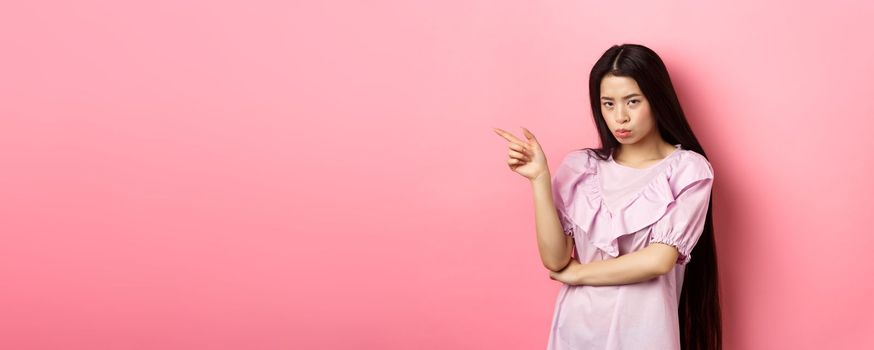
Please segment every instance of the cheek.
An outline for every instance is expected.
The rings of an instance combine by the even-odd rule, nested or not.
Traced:
[[[655,121],[651,111],[648,105],[647,105],[642,108],[641,111],[646,116],[649,121],[650,124],[655,124]]]
[[[640,114],[639,119],[641,122],[641,124],[648,126],[648,127],[653,125],[653,119],[648,115],[641,115]]]
[[[638,113],[637,115],[638,119],[641,123],[642,124],[651,127],[655,124],[655,121],[650,112],[648,108],[641,108]]]
[[[650,118],[648,121],[647,126],[648,132],[656,132],[657,130],[657,125],[655,121],[655,120]]]

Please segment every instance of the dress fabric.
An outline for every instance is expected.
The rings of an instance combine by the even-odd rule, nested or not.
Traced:
[[[691,259],[691,252],[703,232],[713,179],[713,169],[705,157],[676,143],[673,153],[647,168],[633,168],[616,163],[611,156],[606,160],[597,159],[593,151],[584,149],[571,151],[564,158],[552,178],[552,194],[564,233],[573,236],[575,244],[575,260],[584,263],[612,258],[639,250],[655,242],[671,245],[678,249],[679,257],[670,272],[646,281],[631,284],[598,286],[561,284],[556,301],[547,346],[547,350],[590,349],[618,350],[623,349],[680,349],[679,337],[678,304],[686,265]]]

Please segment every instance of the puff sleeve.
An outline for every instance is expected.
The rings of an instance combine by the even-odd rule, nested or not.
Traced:
[[[575,200],[578,200],[577,195],[584,195],[584,193],[576,193],[579,186],[579,181],[588,177],[589,173],[589,156],[581,151],[572,151],[565,155],[551,179],[552,197],[564,234],[571,237],[578,228],[577,224],[571,219],[571,215],[574,211]]]
[[[666,213],[653,225],[649,243],[662,243],[677,247],[679,254],[676,264],[687,265],[691,258],[691,252],[702,234],[710,201],[713,179],[713,172],[709,164],[704,160],[686,167],[680,174],[676,186],[680,188],[675,200],[669,204]]]
[[[575,228],[575,224],[567,216],[566,212],[568,205],[564,202],[567,200],[573,200],[570,198],[566,199],[562,197],[561,190],[562,183],[560,183],[562,176],[553,176],[551,182],[552,194],[553,200],[562,229],[566,236],[573,236]],[[563,168],[567,166],[566,158],[559,167],[558,173],[563,172]]]
[[[566,236],[573,236],[575,229],[575,224],[568,219],[565,215],[564,213],[559,210],[559,220],[561,224],[562,228],[563,231]]]

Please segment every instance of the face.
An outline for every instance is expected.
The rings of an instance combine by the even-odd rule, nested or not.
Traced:
[[[651,113],[650,106],[646,98],[640,90],[638,85],[633,78],[608,75],[602,79],[600,87],[601,92],[600,105],[603,117],[614,137],[622,144],[632,144],[651,137],[659,135],[655,121]],[[629,132],[620,132],[621,128]]]

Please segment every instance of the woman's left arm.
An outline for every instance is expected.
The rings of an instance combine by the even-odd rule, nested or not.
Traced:
[[[550,278],[572,285],[617,285],[641,282],[667,273],[677,264],[688,264],[692,250],[703,232],[710,201],[713,178],[712,168],[702,156],[687,163],[674,177],[678,179],[679,194],[668,208],[664,216],[654,223],[648,243],[644,248],[614,258],[583,264],[573,261],[560,272],[550,272]]]
[[[671,270],[676,262],[679,254],[677,248],[670,245],[661,244],[651,244],[642,249],[610,259],[594,261],[586,264],[581,264],[575,260],[571,261],[569,265],[559,272],[550,272],[550,278],[571,285],[617,285],[641,282],[664,274]]]

